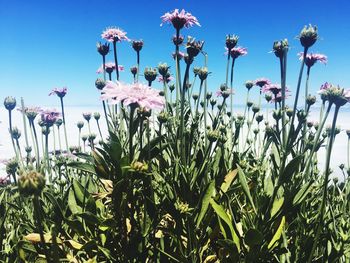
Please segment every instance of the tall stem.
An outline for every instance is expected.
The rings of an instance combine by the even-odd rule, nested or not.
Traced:
[[[119,70],[118,63],[117,54],[116,45],[116,41],[113,41],[113,46],[114,56],[116,71],[117,81],[119,81]]]
[[[27,124],[25,115],[24,110],[25,109],[23,97],[21,97],[21,106],[22,112],[23,124],[25,137],[26,147],[30,146],[29,145],[28,141],[27,128]]]
[[[66,123],[64,110],[63,99],[62,97],[60,98],[61,104],[62,115],[63,121],[64,131],[65,139],[67,153],[69,150],[68,141],[67,136]]]
[[[228,85],[228,80],[229,70],[230,56],[230,51],[228,51],[227,61],[226,68],[226,80],[225,82],[227,88]]]
[[[19,161],[18,152],[17,152],[14,139],[12,135],[13,130],[12,127],[12,112],[11,110],[7,111],[9,112],[9,129],[11,140],[13,147],[14,152],[16,157],[16,160]]]
[[[130,108],[129,131],[129,158],[130,164],[133,160],[133,119],[135,110],[135,106],[131,105]]]
[[[323,193],[320,211],[319,214],[319,222],[317,227],[316,234],[310,254],[308,259],[308,263],[310,263],[312,260],[313,255],[316,248],[323,224],[325,210],[327,198],[328,188],[328,183],[330,171],[329,169],[332,149],[335,137],[336,122],[340,106],[336,106],[332,123],[331,132],[329,141],[327,149],[326,157],[325,172],[325,176],[323,184]]]
[[[140,81],[139,80],[139,76],[140,66],[140,53],[141,52],[137,51],[137,67],[136,82]]]

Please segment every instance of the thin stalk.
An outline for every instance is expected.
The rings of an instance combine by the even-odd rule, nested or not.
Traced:
[[[31,135],[34,147],[34,149],[36,157],[36,164],[37,170],[39,169],[40,157],[39,152],[39,148],[37,136],[36,131],[34,126],[34,122],[33,120],[29,120],[29,126],[31,130]]]
[[[78,137],[78,146],[80,150],[80,146],[81,142],[80,143],[81,137],[81,128],[79,128]]]
[[[67,153],[69,150],[67,135],[66,124],[64,109],[63,99],[62,97],[60,98],[61,104],[62,116],[64,129],[65,141]]]
[[[24,100],[22,96],[21,99],[21,105],[22,113],[23,123],[25,138],[26,147],[29,147],[28,139],[27,130],[27,124],[25,115],[24,110],[25,109]]]
[[[286,125],[285,106],[286,89],[286,85],[287,59],[287,55],[288,49],[284,49],[283,56],[283,58],[280,58],[281,81],[282,109],[282,146],[285,147],[286,147],[287,143],[286,130],[287,129]]]
[[[230,59],[231,55],[230,57],[230,52],[228,51],[227,61],[226,68],[226,81],[225,82],[227,88],[228,82],[229,68]]]
[[[184,163],[186,161],[185,156],[185,149],[184,144],[185,146],[184,129],[184,115],[185,97],[185,93],[187,81],[187,77],[189,73],[190,65],[190,63],[189,62],[186,66],[185,74],[183,84],[181,91],[181,104],[180,123],[180,146],[181,158]],[[202,80],[201,84],[201,86],[203,82]]]
[[[97,125],[100,136],[102,141],[103,141],[103,138],[101,130],[99,123],[99,122],[100,121],[96,120]],[[80,135],[79,134],[79,136],[80,136]]]
[[[115,64],[116,69],[116,73],[117,81],[119,81],[119,72],[118,63],[117,54],[116,45],[116,41],[113,41],[113,49]]]
[[[47,171],[49,175],[49,182],[52,182],[52,175],[50,167],[49,155],[48,138],[49,126],[46,126],[46,130],[47,128],[45,135],[45,151],[46,159]]]
[[[16,149],[15,142],[13,137],[12,134],[13,129],[12,128],[12,112],[11,110],[7,111],[9,112],[9,129],[11,140],[13,147],[14,152],[16,157],[16,160],[19,161],[19,158],[18,153]]]
[[[140,53],[141,52],[137,51],[137,67],[136,82],[140,81],[139,80],[139,76],[140,64]]]
[[[134,106],[130,106],[130,110],[129,129],[129,159],[130,163],[132,162],[133,158],[133,120],[135,109],[135,107]]]
[[[308,259],[308,263],[310,263],[312,260],[313,255],[316,248],[319,237],[320,237],[321,231],[323,224],[325,210],[327,198],[328,188],[328,183],[330,171],[329,168],[332,149],[335,137],[336,122],[340,107],[336,106],[332,123],[332,125],[330,137],[327,149],[327,151],[325,169],[325,176],[323,186],[323,193],[320,211],[319,216],[319,221],[318,226],[316,232],[316,234],[310,254]]]
[[[57,126],[58,131],[58,135],[59,149],[60,153],[62,153],[61,137],[60,134],[60,126]]]

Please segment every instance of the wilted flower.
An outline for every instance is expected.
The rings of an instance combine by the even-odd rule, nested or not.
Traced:
[[[226,47],[229,51],[230,50],[236,46],[238,42],[239,37],[236,35],[232,35],[228,34],[230,35],[226,35],[226,39],[225,44],[226,42]]]
[[[60,113],[58,111],[54,110],[46,110],[41,112],[41,121],[43,122],[45,126],[49,127],[53,125],[57,120],[60,115]]]
[[[99,42],[97,44],[97,50],[100,54],[102,56],[106,56],[109,52],[110,49],[108,48],[110,48],[109,43],[101,44],[103,43]]]
[[[134,40],[132,41],[132,45],[133,49],[137,52],[140,52],[142,48],[144,43],[143,40]]]
[[[273,44],[273,51],[277,58],[282,58],[285,51],[288,51],[289,47],[288,41],[289,40],[285,39],[280,41],[275,41]]]
[[[304,27],[300,33],[299,38],[301,43],[303,47],[308,48],[310,47],[317,41],[318,37],[318,31],[316,26],[312,26],[311,24],[308,26],[304,26]]]
[[[306,66],[311,67],[318,61],[321,63],[326,64],[327,62],[327,56],[326,56],[322,54],[314,53],[316,54],[310,53],[308,54],[306,54],[305,60],[304,62]],[[301,52],[301,53],[297,54],[299,55],[299,59],[302,60],[303,58],[303,54],[305,54]]]
[[[49,94],[49,96],[56,94],[59,98],[63,98],[67,93],[67,88],[65,87],[61,88],[62,89],[58,88],[54,88]]]
[[[103,90],[104,94],[102,94],[101,99],[106,100],[108,99],[112,101],[112,103],[122,102],[125,105],[135,104],[140,107],[143,107],[147,109],[161,109],[165,106],[165,102],[164,97],[160,96],[158,90],[149,87],[141,83],[125,84],[119,82],[115,83],[109,81]]]
[[[4,101],[4,105],[7,110],[12,111],[16,106],[16,99],[14,97],[10,96],[9,96],[5,98]]]
[[[188,28],[194,26],[192,25],[196,25],[200,26],[200,25],[196,17],[195,17],[190,13],[186,12],[183,8],[179,13],[179,9],[175,9],[174,11],[165,13],[162,17],[161,15],[162,22],[161,27],[164,23],[168,23],[173,25],[176,30],[180,30],[184,27]]]
[[[196,41],[195,38],[188,36],[188,37],[186,45],[186,49],[188,54],[190,58],[193,58],[197,56],[202,50],[204,43],[204,41]]]
[[[106,84],[104,80],[99,78],[99,80],[98,78],[95,82],[95,85],[97,89],[102,90],[104,88],[105,84]]]
[[[129,41],[129,40],[126,35],[126,31],[125,33],[122,29],[115,27],[109,27],[111,28],[107,28],[101,35],[102,38],[110,42],[120,42],[124,40]]]
[[[247,55],[247,53],[248,53],[246,48],[240,47],[236,47],[238,48],[233,48],[229,50],[231,57],[234,59],[238,58],[238,57]]]
[[[91,112],[86,112],[82,114],[84,119],[88,122],[90,121],[92,114]]]

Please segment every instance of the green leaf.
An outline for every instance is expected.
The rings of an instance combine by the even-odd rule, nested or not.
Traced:
[[[72,168],[80,170],[86,172],[94,174],[96,174],[96,172],[94,166],[92,164],[75,161],[71,161],[73,162],[68,163],[67,166]]]
[[[68,199],[68,206],[72,213],[74,214],[82,212],[82,208],[79,206],[78,205],[75,198],[74,190],[72,188],[69,190]]]
[[[248,200],[252,206],[253,209],[256,214],[256,209],[251,195],[250,192],[246,179],[246,177],[241,167],[237,165],[238,169],[238,175],[239,181],[246,196],[247,196]]]
[[[288,182],[290,181],[293,174],[297,172],[298,172],[299,169],[298,168],[302,160],[303,156],[304,155],[300,155],[298,156],[297,156],[288,163],[283,172],[280,178],[280,182],[283,183]]]
[[[221,205],[217,204],[211,197],[210,202],[210,203],[214,210],[218,216],[220,218],[227,224],[231,232],[231,235],[233,239],[233,241],[236,245],[239,252],[240,250],[240,243],[238,235],[235,233],[231,220],[229,216]]]
[[[293,199],[293,205],[297,205],[301,203],[306,197],[309,192],[311,191],[312,187],[312,186],[314,182],[312,179],[309,183],[304,185],[296,194]]]
[[[279,199],[275,199],[275,200],[272,207],[271,212],[271,218],[275,216],[279,211],[283,205],[284,201],[284,198],[283,197]]]
[[[281,220],[280,224],[277,230],[271,240],[269,244],[268,245],[268,249],[271,250],[275,245],[277,241],[281,238],[282,234],[285,224],[285,216],[283,216]]]
[[[234,170],[229,172],[225,177],[224,181],[221,186],[221,191],[225,193],[226,193],[229,188],[230,187],[232,183],[235,179],[237,175],[237,169]]]
[[[197,219],[196,227],[198,228],[202,220],[203,219],[208,208],[211,197],[214,195],[215,187],[215,180],[213,180],[208,186],[206,191],[202,199],[201,209],[199,215]]]

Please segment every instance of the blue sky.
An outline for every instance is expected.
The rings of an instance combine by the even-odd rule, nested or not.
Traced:
[[[202,26],[182,30],[184,36],[190,35],[205,41],[204,50],[209,54],[208,67],[212,73],[208,80],[208,87],[214,92],[225,79],[226,58],[223,54],[225,34],[236,34],[240,36],[239,45],[248,48],[248,55],[238,59],[236,64],[234,86],[236,90],[236,103],[244,103],[245,89],[242,84],[247,80],[262,77],[270,78],[274,82],[279,82],[279,64],[274,55],[270,53],[273,41],[288,37],[291,48],[289,52],[287,84],[294,92],[299,66],[299,62],[296,54],[302,50],[296,37],[304,25],[310,23],[318,25],[321,38],[312,48],[311,52],[319,52],[328,55],[329,62],[326,66],[319,64],[312,67],[311,90],[315,93],[321,84],[327,81],[350,88],[350,15],[350,2],[346,0],[324,1],[232,1],[228,0],[206,1],[162,1],[158,0],[138,1],[100,1],[38,0],[34,1],[0,0],[0,88],[2,97],[9,95],[19,97],[23,96],[26,104],[44,106],[57,105],[58,98],[46,96],[53,87],[68,86],[69,92],[65,102],[70,105],[95,105],[100,103],[98,93],[94,86],[94,82],[97,77],[96,70],[101,65],[101,57],[96,51],[96,42],[100,41],[100,34],[107,26],[118,26],[125,30],[131,39],[143,39],[145,43],[144,48],[141,52],[141,67],[157,66],[159,62],[166,62],[174,68],[170,53],[175,49],[170,41],[174,31],[171,25],[160,27],[160,16],[175,8],[183,8],[197,17]],[[119,62],[127,68],[121,75],[121,81],[131,81],[129,67],[135,64],[136,56],[129,43],[120,43],[118,47]],[[200,57],[193,65],[202,66],[205,60]],[[155,87],[162,87],[157,82]]]

